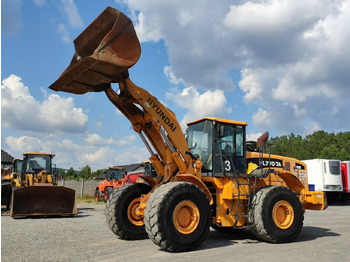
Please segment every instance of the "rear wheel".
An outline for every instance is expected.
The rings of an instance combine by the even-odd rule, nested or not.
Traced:
[[[211,216],[210,207],[208,199],[203,191],[193,184],[184,182],[173,182],[161,186],[154,191],[147,203],[144,214],[145,218],[145,227],[149,237],[153,242],[162,248],[171,251],[175,251],[179,252],[192,250],[198,247],[205,239],[208,233],[211,222]]]
[[[117,235],[121,238],[126,240],[130,240],[143,239],[147,238],[147,234],[144,227],[143,216],[138,215],[136,211],[140,204],[141,195],[150,193],[151,188],[149,185],[136,183],[134,184],[127,184],[118,188],[118,190],[114,190],[108,199],[106,205],[106,220],[109,227],[113,233]]]
[[[96,202],[100,201],[101,197],[101,192],[98,190],[96,190],[95,193],[95,200]]]
[[[279,243],[290,242],[298,236],[302,229],[304,217],[302,205],[295,193],[289,188],[281,186],[273,186],[259,189],[254,196],[252,202],[250,209],[249,208],[248,220],[252,233],[257,237],[265,241]]]

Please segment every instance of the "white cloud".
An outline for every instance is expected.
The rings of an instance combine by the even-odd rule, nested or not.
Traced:
[[[150,41],[156,41],[164,40],[168,49],[169,59],[171,63],[172,73],[172,79],[182,79],[186,86],[194,86],[209,89],[221,89],[232,90],[236,87],[228,74],[233,65],[237,65],[236,55],[232,53],[232,44],[226,41],[223,35],[221,21],[224,16],[228,6],[229,1],[226,0],[214,5],[209,1],[202,1],[198,0],[190,1],[183,0],[173,1],[159,1],[155,0],[147,1],[136,1],[124,1],[129,7],[133,17],[135,17],[135,28],[141,42]],[[227,58],[231,58],[229,65]]]
[[[67,44],[71,43],[71,40],[68,30],[67,30],[65,25],[61,23],[57,27],[57,31],[59,35],[60,35],[63,42]]]
[[[122,152],[118,152],[115,155],[114,159],[114,163],[117,163],[117,165],[121,165],[127,163],[140,163],[149,159],[150,155],[148,151],[145,147],[137,147],[133,146],[133,147],[124,148]]]
[[[226,108],[226,99],[223,90],[215,90],[213,91],[209,90],[201,94],[196,88],[192,87],[187,87],[181,91],[175,90],[166,93],[167,98],[171,100],[179,106],[188,110],[188,112],[181,121],[181,125],[184,131],[187,123],[204,117],[218,117],[225,118],[230,108]]]
[[[78,11],[78,10],[73,0],[61,0],[61,2],[65,16],[67,17],[69,26],[76,28],[82,27],[83,23]]]
[[[11,75],[2,81],[1,92],[2,90],[1,101],[1,107],[2,123],[3,127],[19,130],[34,131],[44,133],[77,133],[85,131],[87,126],[88,116],[84,114],[81,108],[75,108],[73,98],[63,98],[56,94],[51,94],[41,103],[38,101],[31,95],[28,87],[24,85],[21,78],[15,75]]]
[[[112,145],[118,145],[120,146],[125,145],[129,145],[133,143],[136,139],[136,137],[135,135],[131,135],[121,139],[116,140],[112,138],[107,139],[103,139],[102,137],[97,134],[89,134],[85,140],[86,144],[89,145],[93,146]]]
[[[135,138],[134,136],[127,137],[123,139],[127,143],[122,143],[111,138],[103,139],[97,135],[89,135],[82,140],[82,144],[77,143],[67,138],[55,135],[34,135],[33,136],[29,135],[14,137],[16,136],[10,136],[4,139],[3,148],[13,156],[20,158],[24,152],[45,152],[55,154],[54,162],[58,168],[68,168],[72,167],[77,170],[82,167],[88,165],[94,170],[105,168],[109,166],[135,163],[144,161],[149,158],[149,154],[146,148],[140,148],[133,145]]]
[[[257,141],[257,139],[263,134],[261,133],[249,133],[248,135],[247,133],[246,141]]]
[[[261,108],[259,108],[257,112],[253,115],[252,119],[254,124],[257,126],[261,127],[263,129],[267,129],[270,127],[272,120],[271,122],[272,117],[270,113],[267,111]]]
[[[173,71],[171,67],[172,66],[165,66],[164,69],[164,73],[168,79],[170,83],[177,85],[181,83],[182,82],[181,79],[177,79],[174,72]]]
[[[22,0],[2,0],[1,3],[1,28],[6,35],[11,36],[17,36],[20,32],[21,28],[23,27],[23,23],[21,21],[21,14]]]
[[[98,130],[101,130],[103,123],[102,121],[99,121],[95,123],[96,126]]]
[[[70,36],[70,29],[80,28],[83,26],[83,22],[76,5],[73,0],[61,0],[57,2],[58,4],[58,9],[55,5],[55,9],[57,9],[59,14],[57,18],[53,19],[49,22],[57,21],[57,24],[55,25],[57,34],[61,37],[61,39],[64,43],[69,44],[73,41]],[[47,2],[46,0],[33,0],[36,5],[42,8],[46,8],[50,5],[52,5],[51,1]]]
[[[33,0],[33,2],[37,5],[41,6],[45,4],[46,2],[46,0]]]
[[[28,136],[16,137],[10,136],[5,139],[5,140],[10,152],[15,156],[20,157],[22,153],[27,152],[42,152],[43,148],[42,147],[43,142],[41,139],[33,137]]]
[[[106,159],[111,159],[105,156],[113,155],[115,154],[114,150],[111,149],[107,147],[99,147],[95,152],[83,155],[83,159],[86,159],[82,162],[90,163],[94,163],[99,162],[106,163]],[[107,163],[106,167],[111,165]]]
[[[350,2],[341,0],[328,1],[308,0],[302,2],[289,0],[245,1],[232,2],[224,0],[214,5],[209,1],[189,1],[181,0],[161,2],[157,0],[125,0],[135,19],[137,32],[141,41],[157,41],[164,40],[169,56],[170,65],[164,68],[164,72],[171,83],[211,90],[233,90],[235,86],[230,75],[231,70],[240,70],[239,88],[245,93],[244,100],[247,104],[255,104],[259,109],[254,113],[252,118],[256,127],[262,132],[267,128],[273,128],[277,134],[295,132],[304,133],[317,127],[329,131],[349,130],[350,126],[346,113],[350,111],[348,100],[350,96],[350,76],[349,72],[350,64],[348,57],[350,50]]]

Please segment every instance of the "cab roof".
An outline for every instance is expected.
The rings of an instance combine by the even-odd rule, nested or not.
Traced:
[[[51,153],[47,153],[33,152],[25,152],[27,153],[23,153],[23,155],[44,155],[53,156],[53,154]]]
[[[106,170],[113,169],[119,169],[117,170],[121,169],[125,169],[121,167],[109,167],[107,168],[106,169]]]
[[[206,120],[215,121],[222,123],[230,124],[239,125],[247,126],[247,123],[245,121],[241,121],[229,120],[223,119],[212,117],[204,117],[204,118],[191,122],[187,123],[188,126],[193,124],[201,122]]]

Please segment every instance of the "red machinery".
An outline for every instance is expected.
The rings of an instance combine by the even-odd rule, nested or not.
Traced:
[[[108,196],[112,193],[114,189],[119,187],[128,183],[135,183],[139,177],[139,175],[143,175],[145,173],[141,172],[134,173],[128,174],[124,174],[127,172],[123,169],[125,168],[117,167],[109,167],[103,172],[106,174],[106,178],[97,185],[95,189],[95,200],[98,201],[103,200],[106,202],[108,198]]]
[[[350,180],[350,161],[342,161],[341,164],[342,179],[343,185],[343,193],[350,193],[350,184],[349,186]]]

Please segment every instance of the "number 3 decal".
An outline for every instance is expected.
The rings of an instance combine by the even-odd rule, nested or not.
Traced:
[[[230,171],[231,169],[231,164],[229,160],[226,160],[225,163],[225,171]]]

